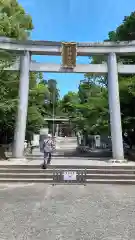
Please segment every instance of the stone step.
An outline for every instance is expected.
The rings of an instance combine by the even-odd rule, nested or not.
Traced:
[[[48,169],[95,169],[104,170],[102,169],[107,170],[117,170],[115,169],[124,170],[135,170],[135,164],[114,164],[104,163],[106,164],[99,163],[101,164],[86,165],[82,165],[84,164],[80,165],[79,164],[77,165],[65,165],[67,164],[55,165],[56,164],[50,165],[49,164]]]
[[[90,179],[86,181],[86,184],[120,184],[125,185],[126,184],[135,185],[135,180],[133,179],[134,180],[116,179],[118,180],[114,179]]]
[[[42,173],[44,172],[40,173],[15,173],[11,172],[9,173],[0,173],[0,180],[4,178],[10,179],[11,178],[18,179],[22,178],[20,179],[40,179],[38,178],[45,179],[52,179],[53,181],[53,173],[44,173],[46,172]]]
[[[46,178],[41,179],[43,178],[36,179],[38,178],[0,178],[0,183],[46,183],[53,184],[53,182],[52,178],[50,179],[49,177],[48,179]]]
[[[0,180],[4,178],[9,179],[39,179],[52,179],[53,181],[53,171],[52,173],[48,173],[44,172],[45,173],[0,173]],[[117,179],[131,180],[135,180],[135,174],[86,174],[86,178],[87,180],[90,179],[98,179],[96,180],[104,179],[111,180],[109,179],[119,180]]]
[[[41,179],[33,178],[7,178],[9,179],[5,178],[3,178],[1,179],[0,177],[0,183],[9,183],[7,184],[12,183],[44,183],[48,184],[55,185],[55,183],[51,180],[53,179],[45,178],[39,178]],[[121,184],[125,185],[126,184],[135,185],[135,179],[131,180],[133,179],[125,179],[127,180],[123,179],[88,179],[86,182],[86,184]],[[71,183],[56,183],[57,186],[58,185],[62,185],[77,184],[77,185],[81,184],[85,185],[85,183],[81,183],[73,182]]]
[[[108,171],[106,170],[130,170],[135,171],[135,164],[108,164],[86,165],[57,165],[53,164],[48,166],[48,169],[63,169],[67,170],[78,169],[89,169],[104,170]],[[28,162],[27,164],[7,164],[9,163],[0,165],[0,169],[19,169],[26,169],[24,170],[33,169],[41,169],[42,165],[42,161],[40,161],[39,162],[39,164],[32,164],[32,162]],[[41,165],[40,163],[41,162]]]
[[[112,179],[116,180],[121,179],[127,180],[125,179],[135,180],[135,174],[114,174],[116,173],[112,174],[107,174],[101,173],[103,174],[86,174],[86,178],[87,180],[90,179],[100,179],[98,180],[103,179]]]
[[[15,174],[47,174],[45,175],[54,173],[54,169],[42,169],[41,167],[39,168],[17,168],[11,167],[13,168],[8,168],[2,167],[4,168],[0,168],[0,174],[10,174],[8,173]],[[84,171],[84,169],[87,174],[95,174],[99,175],[102,174],[113,174],[117,175],[122,174],[135,175],[135,169],[87,169],[83,168],[79,171]],[[69,171],[70,169],[57,169],[59,168],[55,169],[58,171],[60,170],[67,171],[67,170]],[[79,169],[76,168],[72,170],[75,171],[76,171]]]

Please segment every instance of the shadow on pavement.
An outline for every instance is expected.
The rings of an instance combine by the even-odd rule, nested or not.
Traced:
[[[63,150],[65,149],[61,150],[63,149],[57,151],[57,153],[52,156],[55,156],[55,158],[62,156],[65,157],[78,157],[83,158],[81,157],[85,158],[86,156],[86,158],[90,157],[95,158],[110,158],[112,157],[112,153],[110,149],[89,149],[89,151],[87,151],[81,150],[77,148],[73,151],[74,150]]]

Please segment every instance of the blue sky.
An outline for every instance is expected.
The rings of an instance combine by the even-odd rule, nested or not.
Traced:
[[[35,40],[72,41],[85,42],[97,41],[101,41],[107,38],[108,31],[114,30],[120,25],[124,17],[128,15],[133,11],[135,11],[135,0],[19,0],[19,1],[28,13],[32,16],[34,27],[31,38]],[[53,78],[57,80],[60,91],[62,97],[66,92],[71,91],[76,91],[78,87],[79,82],[83,79],[83,74],[64,74],[45,73],[45,79]],[[37,56],[35,60],[42,62],[54,62],[60,63],[60,57],[53,57]],[[88,63],[88,59],[82,57],[77,60],[78,63]]]

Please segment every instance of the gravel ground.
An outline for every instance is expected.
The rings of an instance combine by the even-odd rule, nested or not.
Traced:
[[[11,240],[15,239],[22,240],[40,240],[82,240],[80,239],[89,240],[135,240],[135,190],[134,186],[102,185],[72,186],[51,186],[42,184],[16,185],[0,185],[0,240]]]

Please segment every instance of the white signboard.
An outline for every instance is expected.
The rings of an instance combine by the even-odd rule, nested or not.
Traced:
[[[38,148],[39,144],[39,134],[34,134],[33,137],[32,146],[37,146]]]
[[[64,180],[67,181],[75,181],[77,176],[76,172],[74,171],[68,171],[64,172]]]

